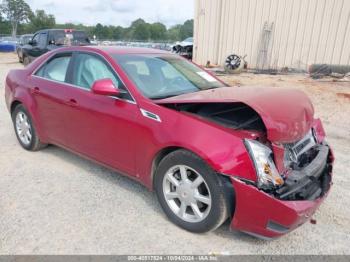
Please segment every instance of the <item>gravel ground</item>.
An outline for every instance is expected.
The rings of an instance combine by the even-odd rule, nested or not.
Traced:
[[[23,150],[16,141],[10,118],[4,103],[4,79],[10,69],[22,67],[13,54],[0,54],[0,142],[0,254],[184,254],[350,254],[350,180],[348,172],[350,145],[350,99],[336,93],[350,93],[350,82],[314,81],[303,75],[293,76],[272,76],[243,74],[238,76],[222,77],[227,81],[237,85],[256,84],[274,86],[278,88],[292,87],[304,90],[314,102],[317,115],[323,118],[329,142],[333,145],[336,157],[336,163],[334,171],[334,185],[331,193],[314,217],[317,221],[316,225],[308,223],[282,238],[271,241],[259,240],[239,232],[230,232],[228,222],[214,232],[203,234],[193,234],[180,229],[168,221],[158,205],[155,194],[133,181],[57,147],[51,146],[41,152],[31,153]]]

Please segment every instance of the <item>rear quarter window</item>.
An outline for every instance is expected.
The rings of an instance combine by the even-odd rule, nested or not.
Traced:
[[[35,74],[37,76],[51,80],[62,82],[65,82],[66,76],[67,71],[71,57],[70,55],[65,55],[67,56],[62,56],[56,57],[52,59],[42,66]]]

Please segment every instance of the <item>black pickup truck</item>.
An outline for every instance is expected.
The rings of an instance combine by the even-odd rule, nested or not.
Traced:
[[[19,61],[26,65],[33,61],[34,59],[47,52],[60,47],[64,46],[79,45],[90,45],[90,41],[85,32],[77,30],[69,29],[47,29],[45,30],[41,30],[35,33],[32,39],[27,44],[22,47],[22,57],[19,57]]]

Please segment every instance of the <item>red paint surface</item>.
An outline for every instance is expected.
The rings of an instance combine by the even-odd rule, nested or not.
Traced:
[[[303,224],[310,219],[319,206],[321,205],[325,198],[325,197],[312,201],[281,201],[276,199],[252,186],[247,185],[236,179],[232,179],[232,182],[235,189],[236,197],[236,206],[234,216],[231,224],[231,228],[269,238],[275,238],[283,235],[282,233],[271,231],[266,228],[269,220],[289,228],[289,232]]]

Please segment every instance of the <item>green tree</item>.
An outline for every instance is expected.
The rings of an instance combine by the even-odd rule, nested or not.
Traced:
[[[194,22],[192,18],[191,20],[184,21],[186,22],[181,26],[180,31],[180,36],[181,40],[183,40],[189,37],[192,37],[193,35],[193,24]]]
[[[17,28],[19,23],[28,21],[30,16],[31,16],[32,12],[28,4],[22,0],[3,0],[3,2],[0,7],[1,12],[11,24],[12,32],[12,36],[15,37],[17,33]]]
[[[180,32],[182,25],[176,25],[172,27],[167,31],[167,39],[173,41],[177,41],[181,40]]]
[[[117,27],[113,27],[112,32],[112,39],[119,40],[123,40],[125,36],[125,30],[124,28],[120,26],[115,26]]]
[[[94,36],[95,34],[97,38],[102,38],[103,36],[103,25],[99,23],[97,24],[96,25],[94,31]]]
[[[130,32],[131,39],[136,40],[140,40],[144,41],[149,39],[150,37],[150,24],[146,23],[143,19],[138,19],[134,21],[133,21],[129,29],[127,29],[131,31]]]
[[[0,13],[0,32],[1,32],[0,34],[10,34],[11,32],[11,27],[8,21],[5,21],[3,17],[2,18]]]
[[[55,23],[55,18],[54,16],[50,14],[46,14],[44,10],[36,10],[35,13],[30,16],[30,25],[33,32],[43,29],[51,28],[55,27],[56,21]]]
[[[164,40],[166,38],[166,34],[167,30],[164,24],[160,23],[154,23],[150,25],[150,38],[153,40]]]

